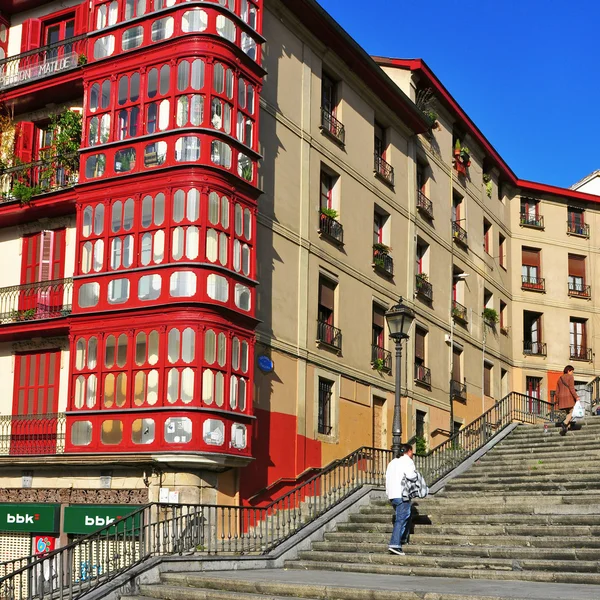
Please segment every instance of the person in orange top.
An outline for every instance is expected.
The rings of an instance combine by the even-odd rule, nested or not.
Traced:
[[[558,380],[554,400],[556,408],[567,415],[563,422],[559,424],[562,428],[559,433],[564,436],[571,423],[572,417],[572,411],[575,403],[579,398],[574,386],[574,367],[568,364],[564,369],[563,374]]]

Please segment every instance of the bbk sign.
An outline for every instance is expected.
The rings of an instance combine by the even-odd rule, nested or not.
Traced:
[[[54,533],[59,531],[58,525],[59,521],[58,517],[59,505],[47,504],[7,504],[0,504],[0,530],[5,531],[27,532],[38,533]]]
[[[138,514],[133,518],[129,519],[125,519],[126,516],[140,508],[136,505],[75,505],[64,508],[64,516],[63,529],[65,533],[76,534],[88,534],[119,521],[118,531],[137,529],[139,526],[140,518]],[[116,528],[112,527],[109,532],[113,533]]]

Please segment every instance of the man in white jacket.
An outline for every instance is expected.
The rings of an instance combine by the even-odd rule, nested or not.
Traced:
[[[408,535],[408,529],[411,513],[411,504],[410,500],[405,501],[402,497],[403,495],[402,482],[404,477],[413,478],[417,475],[413,459],[413,448],[408,444],[403,444],[400,449],[400,453],[389,463],[386,472],[386,492],[387,496],[395,510],[395,517],[392,535],[387,549],[392,553],[399,555],[404,555],[402,548],[402,541],[406,539]]]

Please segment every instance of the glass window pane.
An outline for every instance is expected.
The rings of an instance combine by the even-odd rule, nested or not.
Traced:
[[[179,372],[177,368],[173,368],[169,370],[167,380],[167,401],[170,403],[174,403],[178,400],[179,394]]]
[[[183,220],[185,213],[185,192],[182,190],[176,190],[173,199],[173,210],[172,217],[174,222],[179,223]]]
[[[181,377],[181,399],[183,403],[187,404],[191,402],[193,398],[194,378],[194,370],[188,367],[182,370]]]
[[[98,341],[97,337],[94,336],[89,339],[88,344],[88,350],[87,365],[89,369],[95,369],[97,362],[97,353]]]
[[[135,444],[149,444],[155,441],[155,423],[153,419],[147,418],[142,419],[137,419],[132,422],[132,442]]]
[[[218,254],[218,232],[213,229],[208,229],[206,233],[206,258],[211,262],[216,262]]]
[[[151,262],[152,254],[152,234],[148,232],[143,234],[141,242],[141,249],[140,253],[141,259],[141,265],[146,266]]]
[[[163,193],[158,193],[155,197],[154,221],[154,225],[159,226],[163,224],[164,220],[164,211],[165,197]]]
[[[207,405],[211,405],[214,401],[214,377],[212,371],[206,368],[203,373],[202,384],[202,399],[203,403]]]
[[[192,222],[195,222],[199,217],[200,195],[199,191],[195,188],[191,188],[188,192],[187,197],[187,219]]]
[[[106,445],[116,445],[122,442],[123,423],[119,420],[106,420],[102,423],[101,434],[101,442]]]
[[[89,308],[98,305],[100,288],[99,283],[94,282],[84,284],[79,288],[78,301],[78,305],[82,308]]]
[[[159,350],[159,335],[158,331],[154,330],[150,332],[148,340],[148,362],[150,365],[154,365],[158,362]]]
[[[157,370],[152,370],[148,373],[147,384],[147,393],[146,400],[147,404],[151,405],[155,405],[158,400],[158,385],[159,379]]]
[[[218,340],[217,344],[218,352],[217,361],[220,367],[225,366],[227,345],[226,338],[225,334],[221,332],[218,336]]]
[[[118,92],[117,101],[118,105],[123,105],[127,102],[128,96],[129,79],[127,75],[124,75],[119,78],[118,87]]]
[[[174,328],[170,330],[168,337],[168,359],[170,363],[174,363],[179,362],[181,337],[178,329]]]
[[[208,25],[208,16],[205,10],[199,9],[195,9],[184,12],[182,19],[182,32],[200,32],[205,31]]]
[[[86,169],[85,174],[88,179],[100,177],[104,174],[105,170],[106,162],[106,156],[103,154],[90,155],[86,160]]]
[[[127,50],[136,48],[142,45],[143,41],[143,27],[139,26],[138,27],[134,27],[124,31],[122,38],[122,49]]]
[[[195,331],[191,328],[187,328],[183,331],[182,342],[182,361],[188,364],[194,361],[195,353]]]
[[[196,59],[192,62],[191,83],[191,88],[194,90],[198,90],[202,89],[204,85],[205,69],[205,62],[201,59]]]
[[[160,264],[164,257],[164,246],[165,234],[163,230],[155,231],[154,238],[154,242],[153,259],[156,264]]]
[[[93,213],[93,206],[87,206],[83,212],[83,218],[82,233],[84,237],[88,237],[91,233]]]
[[[248,349],[249,347],[247,342],[243,341],[241,345],[241,368],[244,373],[248,373]]]
[[[216,336],[215,332],[209,329],[205,333],[205,354],[204,358],[206,363],[211,365],[214,363],[216,356]]]
[[[116,340],[115,335],[110,335],[106,338],[105,349],[105,366],[108,368],[112,368],[114,364],[115,360]]]
[[[196,294],[196,274],[189,271],[182,271],[171,274],[170,281],[170,292],[172,297],[190,297]]]
[[[196,226],[191,226],[187,228],[186,237],[186,257],[191,260],[195,260],[199,255],[199,247],[200,239],[199,230]]]
[[[215,374],[215,402],[218,407],[222,407],[224,403],[224,374],[220,371]]]
[[[87,346],[85,338],[79,338],[76,343],[76,355],[75,366],[77,370],[81,370],[84,366],[86,362],[86,352]]]
[[[79,446],[83,446],[91,444],[92,432],[92,423],[89,421],[78,421],[73,423],[71,429],[71,441],[74,445]]]
[[[160,76],[159,91],[161,95],[165,95],[169,93],[170,89],[170,65],[163,65],[160,70]]]
[[[235,235],[241,236],[243,231],[243,210],[240,204],[235,204],[234,221]]]
[[[181,227],[177,227],[173,230],[172,237],[172,256],[174,260],[179,260],[182,258],[184,250],[184,229]]]
[[[206,444],[220,446],[224,444],[224,424],[222,421],[214,419],[207,419],[203,425],[203,439]]]
[[[108,285],[108,302],[112,304],[116,304],[123,303],[127,301],[129,297],[129,279],[122,278],[122,279],[111,280]]]
[[[188,87],[189,83],[190,69],[190,65],[188,61],[183,60],[179,63],[178,68],[177,87],[178,91],[185,91]]]
[[[123,222],[123,229],[127,231],[131,230],[133,226],[134,216],[134,201],[131,197],[125,201],[124,205]]]
[[[135,102],[139,99],[140,89],[140,74],[137,72],[131,75],[129,97],[131,102]]]
[[[209,195],[209,211],[208,216],[209,222],[215,225],[219,223],[219,198],[218,193],[212,192]]]
[[[139,332],[136,337],[135,356],[135,361],[138,366],[143,365],[146,361],[146,346],[147,338],[145,332]]]
[[[143,198],[142,205],[142,219],[141,223],[143,227],[148,227],[152,224],[152,219],[153,199],[151,195],[147,195]]]
[[[186,417],[174,417],[166,419],[164,435],[166,443],[177,443],[182,444],[190,442],[192,438],[192,421]]]
[[[158,91],[158,68],[153,68],[148,72],[147,87],[147,97],[151,98],[155,97]]]
[[[140,371],[135,374],[134,385],[134,405],[138,407],[143,405],[146,397],[146,373]]]
[[[228,298],[228,280],[221,276],[214,274],[210,274],[207,278],[207,293],[209,298],[223,302],[227,302]]]
[[[229,229],[229,199],[224,195],[221,199],[221,223],[224,229]]]
[[[83,246],[82,250],[81,267],[83,273],[86,274],[90,272],[92,267],[93,246],[91,242],[86,242]]]
[[[160,296],[162,279],[160,274],[156,274],[142,276],[139,280],[138,285],[138,298],[142,301],[157,300]]]
[[[232,368],[235,370],[239,370],[239,365],[240,343],[238,337],[234,337],[232,341]]]

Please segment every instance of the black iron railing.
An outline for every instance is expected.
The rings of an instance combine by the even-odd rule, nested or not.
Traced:
[[[0,61],[0,91],[16,86],[46,78],[78,67],[85,63],[87,40],[87,36],[82,35],[60,41],[56,43],[6,58]]]
[[[383,180],[390,185],[394,185],[394,170],[392,166],[384,160],[385,159],[376,152],[374,154],[374,168],[375,174]]]
[[[545,290],[545,278],[530,276],[522,276],[522,289],[526,290],[544,292]]]
[[[31,415],[0,415],[0,456],[11,455],[50,455],[63,453],[65,445],[65,414]]]
[[[567,233],[587,238],[591,237],[590,236],[590,228],[589,224],[585,223],[575,223],[571,221],[567,221]]]
[[[467,397],[467,387],[466,380],[462,382],[455,380],[451,380],[450,384],[451,390],[451,398],[459,400],[466,401]]]
[[[55,191],[73,186],[78,182],[79,175],[78,166],[78,154],[72,154],[61,159],[55,158],[17,165],[3,169],[0,173],[0,202],[19,200],[23,203],[27,202],[33,197],[41,194]]]
[[[520,212],[520,225],[523,226],[541,229],[545,228],[544,227],[544,220],[543,216],[539,215],[533,215],[529,213],[525,212]]]
[[[587,285],[582,283],[578,283],[569,281],[568,284],[568,295],[572,297],[576,297],[588,299],[591,298],[591,285]]]
[[[576,345],[570,345],[570,359],[575,360],[586,361],[591,362],[593,354],[592,349],[584,346]]]
[[[415,372],[414,377],[415,381],[419,383],[427,386],[431,386],[431,370],[423,365],[415,364]]]
[[[547,351],[546,350],[546,345],[545,343],[529,341],[524,341],[523,346],[523,350],[524,354],[529,355],[546,356]]]
[[[421,191],[417,189],[417,209],[427,216],[428,218],[433,219],[433,204],[431,200]]]
[[[463,228],[456,221],[452,221],[452,230],[453,238],[456,242],[466,246],[468,245],[468,236],[467,231]]]
[[[323,234],[337,242],[343,243],[343,228],[342,224],[335,219],[325,214],[320,213],[320,218],[319,231]]]
[[[417,274],[415,280],[416,293],[423,298],[430,302],[433,300],[433,287],[431,283],[421,274]]]
[[[343,145],[345,142],[345,129],[343,124],[326,108],[322,107],[321,110],[321,129],[328,134],[333,137]]]
[[[452,317],[456,320],[463,321],[465,324],[468,320],[467,312],[467,308],[455,300],[453,300],[452,305]]]
[[[371,363],[377,370],[389,373],[392,369],[392,356],[391,352],[382,347],[376,345],[372,345],[371,358]]]
[[[376,270],[384,274],[389,276],[393,276],[394,271],[394,267],[393,258],[388,254],[375,249],[373,251],[373,264]]]
[[[4,324],[58,318],[67,316],[71,313],[72,305],[72,293],[73,281],[71,277],[66,279],[53,280],[0,288],[0,324]]]
[[[342,347],[342,334],[341,330],[323,321],[317,321],[317,341],[330,347],[340,351]]]

